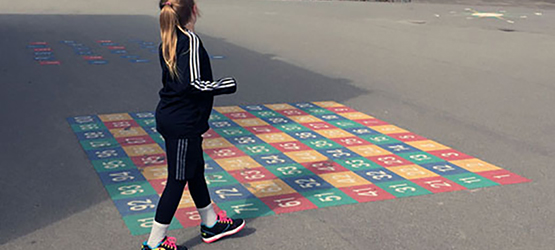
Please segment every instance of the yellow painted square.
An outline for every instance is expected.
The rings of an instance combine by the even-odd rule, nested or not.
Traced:
[[[255,182],[243,183],[243,187],[244,186],[253,194],[257,197],[261,198],[262,197],[274,196],[293,193],[297,192],[280,179],[274,179],[272,180],[261,181]]]
[[[297,162],[301,163],[312,162],[327,161],[328,159],[327,157],[314,150],[309,150],[305,151],[302,151],[284,152],[285,156],[286,155]]]
[[[461,160],[453,161],[449,161],[452,163],[471,172],[481,172],[501,169],[501,168],[478,159],[474,158],[474,159]]]
[[[407,179],[418,179],[423,178],[434,177],[438,176],[438,175],[428,170],[417,165],[407,165],[403,166],[393,167],[388,167],[387,169],[392,171],[400,176]]]
[[[207,149],[224,148],[234,147],[234,145],[229,142],[225,139],[220,137],[221,138],[217,138],[203,139],[203,149]]]
[[[365,114],[360,112],[348,112],[346,113],[340,113],[340,115],[348,119],[353,120],[361,120],[370,119],[374,119],[374,117]]]
[[[338,138],[349,137],[353,137],[355,136],[343,130],[339,129],[328,129],[326,130],[315,130],[315,132],[316,132],[327,138]]]
[[[190,192],[187,190],[186,189],[183,193],[182,197],[178,206],[178,208],[184,208],[195,207],[195,205],[191,195],[190,196]]]
[[[227,158],[219,159],[214,159],[224,170],[229,171],[247,169],[253,168],[262,167],[260,164],[255,161],[250,157],[246,156],[242,156],[244,157]]]
[[[430,151],[443,150],[450,149],[450,148],[446,146],[430,140],[426,140],[424,141],[418,141],[406,142],[407,144],[423,151]]]
[[[165,151],[157,144],[147,144],[143,145],[127,146],[122,146],[127,155],[131,157],[140,156],[152,155],[161,154],[165,154]]]
[[[372,183],[366,180],[353,172],[348,171],[346,172],[331,173],[325,174],[320,174],[319,176],[332,185],[338,188],[345,187],[358,186],[372,184]]]
[[[99,118],[104,122],[116,121],[129,120],[133,120],[133,119],[129,114],[125,113],[116,113],[118,114],[113,114],[99,115]]]
[[[221,107],[215,107],[214,109],[219,112],[223,114],[227,113],[244,112],[246,111],[244,110],[238,106],[223,106]]]
[[[284,133],[270,133],[266,134],[258,134],[257,136],[261,139],[265,141],[267,143],[278,143],[283,142],[296,141],[295,139],[288,135]]]
[[[234,122],[243,127],[258,126],[263,126],[270,125],[267,123],[259,118],[251,118],[247,119],[237,119],[233,120]]]
[[[127,137],[142,136],[148,135],[146,131],[145,131],[140,127],[130,127],[128,128],[123,128],[111,129],[109,130],[115,138]]]
[[[384,149],[375,145],[365,145],[361,146],[358,146],[348,147],[348,149],[364,157],[378,156],[381,155],[387,155],[391,154],[391,153]]]
[[[319,122],[323,122],[322,120],[313,116],[309,115],[304,115],[306,116],[296,116],[288,117],[292,120],[298,123],[310,123]]]
[[[409,131],[405,130],[393,125],[383,125],[379,126],[370,126],[372,129],[384,134],[388,134],[405,133],[409,133]]]
[[[273,110],[283,110],[294,109],[296,108],[288,104],[283,103],[281,104],[270,104],[264,105],[267,107]]]
[[[324,101],[320,102],[312,102],[315,104],[321,107],[327,108],[330,107],[343,107],[344,105],[338,103],[333,101]]]
[[[154,166],[142,168],[140,170],[143,175],[147,180],[162,179],[167,179],[168,172],[167,171],[167,165],[156,165],[158,166]]]

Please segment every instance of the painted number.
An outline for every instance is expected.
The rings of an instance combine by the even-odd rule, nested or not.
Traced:
[[[140,211],[151,208],[155,208],[155,204],[153,204],[152,200],[148,199],[144,200],[141,200],[131,201],[126,204],[130,207],[131,212],[132,211]]]
[[[144,189],[139,185],[130,185],[128,186],[122,186],[118,188],[118,191],[120,191],[120,194],[125,195],[133,195],[139,193],[143,193],[144,191]]]

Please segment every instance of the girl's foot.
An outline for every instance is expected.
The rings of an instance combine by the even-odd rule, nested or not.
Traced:
[[[244,228],[246,222],[242,219],[232,219],[227,217],[225,211],[221,211],[217,216],[217,221],[214,226],[210,227],[210,228],[204,225],[201,225],[201,232],[202,240],[207,243],[211,243],[220,239],[226,236],[235,234]]]
[[[176,238],[172,237],[165,237],[156,247],[152,248],[149,246],[148,245],[146,241],[143,244],[141,250],[177,250],[178,248],[176,244]],[[182,248],[179,249],[186,250],[188,249],[186,248],[180,247]]]

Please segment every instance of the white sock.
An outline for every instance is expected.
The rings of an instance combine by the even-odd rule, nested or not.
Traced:
[[[164,238],[170,225],[168,224],[162,224],[155,221],[154,221],[149,238],[147,242],[148,246],[153,249],[158,246],[158,245]]]
[[[211,227],[215,225],[217,221],[217,216],[212,205],[213,204],[210,204],[204,208],[197,208],[198,211],[200,216],[201,216],[202,224],[203,224],[208,227]]]

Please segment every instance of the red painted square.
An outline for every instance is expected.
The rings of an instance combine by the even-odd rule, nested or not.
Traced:
[[[181,223],[184,228],[198,226],[201,224],[201,219],[200,215],[197,210],[196,207],[188,207],[184,208],[181,208],[177,210],[174,217]]]
[[[390,167],[408,165],[415,164],[411,162],[396,155],[383,155],[381,156],[366,157],[369,159],[383,167]]]
[[[235,147],[229,147],[231,148],[227,148],[207,149],[203,151],[208,154],[212,159],[217,159],[228,158],[246,156],[246,154],[237,148]]]
[[[157,193],[157,194],[161,195],[164,190],[164,189],[166,185],[167,180],[165,179],[152,179],[154,180],[149,180],[149,182],[153,188]]]
[[[52,48],[35,48],[34,51],[37,52],[48,52],[52,51]]]
[[[346,138],[334,138],[330,140],[332,140],[343,146],[347,147],[352,146],[358,146],[369,145],[373,144],[369,142],[361,139],[357,137],[348,137]]]
[[[248,119],[255,118],[257,117],[247,112],[233,112],[231,113],[225,113],[224,115],[231,119]]]
[[[378,201],[382,200],[395,199],[395,196],[389,193],[375,185],[371,184],[370,185],[366,185],[340,188],[343,192],[359,202],[367,202]]]
[[[158,165],[163,165],[167,164],[166,159],[166,155],[164,154],[159,154],[157,155],[141,156],[131,157],[131,159],[136,166],[139,167],[146,167]]]
[[[471,159],[475,157],[470,156],[455,150],[451,149],[446,149],[448,150],[443,150],[431,151],[427,152],[431,154],[447,161],[460,160]]]
[[[269,180],[276,179],[278,178],[268,170],[262,167],[260,168],[253,168],[231,171],[227,172],[230,174],[241,183]]]
[[[119,129],[123,128],[140,127],[140,126],[136,121],[132,120],[124,120],[120,121],[112,121],[106,122],[104,123],[107,128],[110,129]]]
[[[285,116],[304,116],[309,115],[309,114],[305,112],[298,109],[289,109],[285,110],[277,110],[275,111]]]
[[[251,132],[255,134],[276,133],[282,133],[282,131],[274,127],[267,125],[265,126],[259,126],[243,127],[246,129]]]
[[[358,112],[358,111],[348,107],[344,106],[342,107],[331,107],[325,108],[333,112],[338,113],[356,112]]]
[[[208,139],[213,138],[217,138],[222,137],[212,129],[210,129],[202,135],[203,138]]]
[[[59,65],[62,63],[59,61],[40,61],[40,65]]]
[[[328,123],[324,122],[315,122],[311,123],[308,123],[302,124],[314,130],[332,129],[336,129],[336,127]]]
[[[497,170],[481,172],[477,173],[478,174],[493,181],[502,185],[514,184],[518,183],[531,182],[532,180],[523,177],[513,173],[507,170],[501,169]]]
[[[350,171],[348,170],[337,163],[332,161],[324,161],[320,162],[315,162],[303,163],[300,165],[302,165],[317,175],[322,174],[339,172]]]
[[[150,136],[146,135],[144,136],[126,137],[116,138],[116,139],[121,146],[131,146],[148,144],[152,144],[156,143]]]
[[[400,141],[407,142],[416,141],[429,140],[426,138],[413,133],[399,133],[397,134],[388,134],[388,136],[389,136],[396,139]]]
[[[466,188],[450,180],[440,176],[425,178],[417,179],[412,179],[411,181],[421,186],[434,193],[450,192],[454,191],[465,190]]]
[[[378,119],[366,119],[362,120],[357,120],[355,121],[363,125],[368,126],[377,126],[388,125],[390,124],[386,122]]]
[[[293,141],[291,142],[271,143],[271,145],[281,152],[304,151],[307,150],[312,150],[311,148],[302,143],[298,141]]]
[[[312,209],[316,209],[318,207],[304,197],[298,193],[291,193],[282,195],[266,197],[259,199],[264,203],[277,214],[294,212]]]

